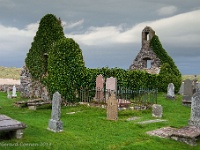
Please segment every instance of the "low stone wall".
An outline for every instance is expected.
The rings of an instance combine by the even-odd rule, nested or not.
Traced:
[[[11,90],[12,92],[13,84],[2,84],[4,85],[0,85],[0,91],[7,92],[7,88],[10,88],[10,92]],[[16,89],[16,91],[20,92],[21,90],[20,89],[20,85],[15,85]]]

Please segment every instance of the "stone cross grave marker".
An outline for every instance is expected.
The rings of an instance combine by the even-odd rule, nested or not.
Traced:
[[[200,127],[200,93],[199,91],[197,92],[192,96],[191,111],[191,116],[189,121],[189,125],[196,126]]]
[[[63,129],[63,124],[60,120],[61,112],[61,94],[60,96],[59,92],[57,92],[53,94],[52,104],[52,108],[51,119],[49,120],[49,124],[48,129],[50,129],[52,131],[57,132],[61,132]]]
[[[107,101],[107,120],[118,120],[118,103],[116,98],[115,93],[112,92],[111,95]]]
[[[174,90],[175,88],[173,83],[169,83],[168,85],[167,92],[167,98],[174,99],[175,97]]]
[[[106,100],[109,98],[112,92],[117,92],[117,79],[112,77],[108,78],[107,77],[106,84]]]
[[[16,92],[16,88],[14,84],[12,91],[12,98],[16,98],[17,96]]]
[[[162,118],[163,110],[162,106],[157,104],[153,104],[152,107],[152,116],[158,118]]]
[[[97,76],[96,81],[96,90],[95,99],[98,100],[102,101],[104,98],[104,82],[105,82],[103,77],[101,74]]]
[[[192,81],[190,79],[186,79],[184,82],[184,90],[182,100],[183,103],[191,103],[191,100],[193,93]]]

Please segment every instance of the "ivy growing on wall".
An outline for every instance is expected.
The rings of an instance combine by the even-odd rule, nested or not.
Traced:
[[[159,39],[157,35],[154,35],[150,42],[150,45],[152,49],[156,54],[159,59],[160,59],[162,64],[160,72],[158,76],[159,86],[160,90],[165,92],[167,91],[167,87],[169,83],[173,83],[175,86],[175,92],[178,92],[179,89],[181,84],[181,74],[179,70],[175,64],[172,58],[170,57],[162,46],[161,41],[160,43]]]
[[[85,72],[85,65],[83,59],[82,52],[78,45],[73,39],[69,38],[62,38],[61,40],[57,41],[50,51],[49,50],[48,61],[48,74],[47,81],[49,89],[49,92],[52,94],[57,91],[59,91],[62,96],[68,101],[76,101],[76,97],[77,93],[81,86]]]
[[[60,20],[55,17],[55,16],[51,14],[47,14],[40,20],[38,31],[37,31],[33,41],[30,49],[25,60],[26,65],[30,72],[33,79],[36,79],[42,81],[43,76],[47,73],[47,55],[49,51],[53,45],[56,41],[62,38],[64,38],[64,35],[63,28],[62,28]]]

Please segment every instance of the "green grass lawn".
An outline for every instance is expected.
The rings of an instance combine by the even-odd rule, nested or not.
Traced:
[[[27,108],[22,108],[14,107],[14,101],[23,100],[19,98],[13,99],[7,99],[6,93],[0,92],[0,106],[2,107],[0,110],[0,114],[4,114],[12,118],[24,123],[28,126],[24,131],[23,139],[12,139],[6,140],[0,139],[0,149],[25,150],[33,149],[42,150],[49,150],[47,149],[56,150],[103,150],[101,149],[110,150],[117,150],[121,149],[134,150],[200,150],[200,139],[198,142],[198,146],[193,147],[183,143],[172,140],[147,135],[145,132],[163,127],[170,126],[179,128],[187,125],[190,117],[190,108],[181,105],[181,97],[177,95],[176,100],[169,100],[165,99],[165,94],[159,93],[157,102],[163,106],[163,119],[169,120],[166,122],[154,123],[141,125],[136,123],[140,121],[153,119],[151,115],[151,110],[139,111],[133,110],[119,111],[119,121],[110,121],[106,120],[106,110],[101,108],[84,106],[81,105],[77,106],[69,106],[67,107],[63,106],[61,112],[61,120],[64,125],[64,132],[56,133],[47,130],[49,120],[51,116],[51,107],[41,107],[37,110],[30,110]],[[132,121],[126,121],[126,119],[134,116],[142,117],[138,120]],[[77,112],[74,114],[66,114],[69,112]]]

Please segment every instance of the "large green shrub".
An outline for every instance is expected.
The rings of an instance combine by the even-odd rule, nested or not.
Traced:
[[[62,28],[60,20],[55,17],[55,16],[51,14],[46,14],[41,20],[39,24],[39,27],[33,42],[25,60],[26,65],[28,68],[30,72],[33,79],[36,79],[42,81],[42,77],[47,73],[47,64],[48,66],[47,59],[48,59],[46,53],[47,55],[49,51],[52,47],[55,42],[60,39],[64,37],[64,35],[63,28]]]
[[[67,38],[63,38],[55,43],[55,44],[49,52],[48,59],[48,74],[47,81],[50,93],[52,94],[57,91],[59,91],[62,96],[68,101],[72,101],[71,102],[76,100],[77,91],[78,91],[83,81],[83,79],[85,72],[85,65],[83,59],[82,52],[78,45],[73,39]]]

